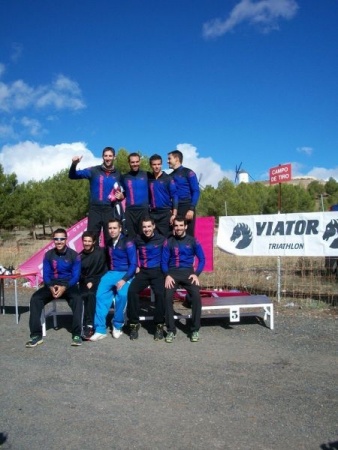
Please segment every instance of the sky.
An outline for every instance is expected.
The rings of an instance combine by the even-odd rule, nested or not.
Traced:
[[[6,174],[15,172],[19,182],[44,179],[70,166],[72,156],[83,155],[79,169],[100,163],[102,149],[108,145],[149,156],[155,153],[162,155],[167,170],[167,153],[176,148],[184,153],[183,164],[196,172],[202,185],[214,186],[225,177],[235,182],[236,166],[248,172],[251,182],[269,179],[269,169],[281,164],[292,163],[292,177],[313,177],[324,180],[338,177],[338,0],[52,0],[0,0],[0,162]]]

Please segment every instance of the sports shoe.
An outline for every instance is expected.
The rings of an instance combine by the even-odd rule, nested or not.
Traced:
[[[81,346],[82,344],[82,340],[81,336],[76,335],[74,336],[73,336],[71,345],[74,346]]]
[[[114,327],[113,326],[112,334],[113,338],[117,339],[120,338],[120,337],[123,333],[122,329],[118,329]]]
[[[41,336],[34,336],[30,338],[30,339],[25,345],[26,348],[32,348],[43,343],[43,340]]]
[[[199,335],[198,331],[193,331],[191,334],[190,341],[193,342],[198,342],[199,340]]]
[[[167,332],[166,339],[165,337],[165,342],[170,343],[172,343],[176,336],[174,332],[169,332],[171,331]]]
[[[82,338],[84,340],[89,340],[92,335],[94,334],[94,330],[93,327],[87,326],[86,326],[83,331]]]
[[[154,341],[163,340],[164,336],[163,329],[163,324],[157,324],[156,330],[154,336]]]
[[[95,342],[103,339],[107,337],[107,335],[102,333],[95,332],[89,339],[91,341]]]
[[[130,340],[134,340],[138,339],[138,331],[140,327],[140,326],[139,322],[138,324],[130,324]]]

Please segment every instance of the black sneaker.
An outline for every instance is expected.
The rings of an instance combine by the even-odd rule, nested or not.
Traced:
[[[94,330],[93,327],[86,326],[83,331],[83,332],[82,336],[83,340],[90,340],[90,337],[94,334]]]
[[[138,324],[130,324],[130,340],[134,340],[138,339],[138,331],[140,327],[140,326],[139,322]]]
[[[30,339],[25,345],[26,348],[32,348],[43,343],[43,340],[41,336],[34,336],[30,338]]]
[[[163,340],[164,338],[164,333],[163,329],[164,325],[162,324],[157,324],[156,330],[154,336],[154,340],[156,341]]]
[[[71,346],[81,346],[82,344],[82,340],[81,336],[75,335],[74,337],[73,335]]]
[[[174,339],[175,339],[176,335],[174,332],[168,331],[165,340],[166,343],[173,343]]]

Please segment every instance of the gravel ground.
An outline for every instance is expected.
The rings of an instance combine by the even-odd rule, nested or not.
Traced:
[[[9,287],[6,292],[7,315],[0,315],[1,383],[0,411],[1,417],[0,448],[17,450],[54,449],[161,449],[165,447],[175,449],[264,449],[268,450],[291,449],[338,449],[337,328],[337,317],[334,310],[323,311],[277,308],[274,332],[255,318],[244,318],[240,324],[230,325],[227,319],[205,319],[202,323],[200,343],[190,343],[184,321],[179,324],[178,336],[173,344],[153,341],[151,323],[142,324],[139,341],[131,342],[125,333],[118,341],[108,338],[96,343],[86,342],[80,347],[71,347],[70,316],[59,317],[59,330],[53,330],[51,322],[43,345],[27,350],[24,345],[29,336],[28,327],[30,289],[20,291],[20,324],[15,324],[13,292]]]

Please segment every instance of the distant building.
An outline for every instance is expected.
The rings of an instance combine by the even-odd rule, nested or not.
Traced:
[[[246,171],[242,170],[241,169],[238,173],[238,183],[249,183],[249,175]]]

